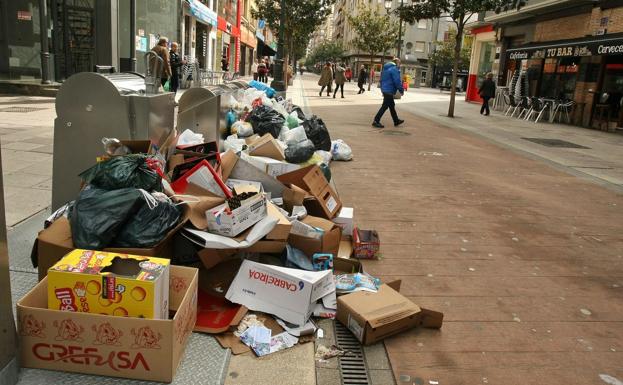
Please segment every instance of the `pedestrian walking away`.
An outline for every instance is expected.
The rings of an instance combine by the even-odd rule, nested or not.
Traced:
[[[180,75],[181,67],[187,63],[187,61],[180,58],[179,54],[177,53],[179,45],[176,41],[171,44],[170,59],[171,72],[170,85],[170,91],[175,93],[178,90],[180,82]]]
[[[338,90],[341,90],[341,98],[344,98],[344,85],[347,79],[345,75],[345,71],[346,71],[342,64],[343,63],[340,63],[336,65],[335,70],[335,85],[336,83],[335,89],[333,94],[333,98],[336,98],[336,93],[337,95]]]
[[[480,112],[481,116],[484,112],[485,117],[490,115],[489,100],[495,96],[496,89],[496,85],[492,79],[494,75],[490,72],[486,74],[486,78],[483,82],[479,90],[479,96],[483,99],[483,103]]]
[[[223,54],[221,62],[222,71],[226,71],[225,72],[229,70],[229,63],[227,58],[225,54],[224,56]]]
[[[321,71],[321,75],[318,84],[322,88],[319,93],[321,97],[324,90],[326,86],[327,89],[327,96],[330,96],[333,79],[333,71],[332,67],[331,62],[327,62]]]
[[[394,98],[398,98],[404,94],[404,91],[399,68],[400,64],[399,58],[395,58],[383,66],[383,70],[381,74],[381,89],[383,96],[383,102],[381,107],[376,115],[372,124],[375,127],[380,128],[384,128],[380,121],[387,109],[389,109],[395,126],[398,126],[404,122],[404,120],[399,119],[395,109],[395,103]]]
[[[365,88],[363,86],[366,82],[368,73],[366,71],[365,65],[361,65],[358,75],[358,87],[359,89],[358,94],[361,94],[365,92]]]
[[[258,73],[258,63],[257,59],[255,59],[251,66],[251,70],[253,77],[253,79],[257,81],[259,76]]]
[[[267,83],[268,79],[267,78],[267,73],[268,69],[264,60],[265,59],[261,59],[258,65],[258,81],[265,83]]]
[[[162,60],[163,67],[160,71],[161,85],[164,86],[167,81],[171,76],[171,68],[169,56],[169,50],[167,49],[168,43],[168,39],[165,37],[161,37],[156,45],[151,50],[159,56]],[[151,72],[155,75],[157,65],[154,59],[150,63]]]
[[[352,71],[349,65],[345,70],[345,76],[349,83],[352,79]]]

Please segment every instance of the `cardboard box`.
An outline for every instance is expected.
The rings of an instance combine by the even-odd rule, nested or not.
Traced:
[[[271,134],[265,134],[265,135],[248,145],[248,151],[249,155],[253,156],[257,156],[266,157],[274,159],[281,161],[285,161],[284,151],[277,141],[273,138]]]
[[[308,238],[293,234],[290,234],[288,241],[292,247],[294,247],[304,252],[310,259],[314,253],[330,253],[334,255],[337,255],[341,238],[341,228],[329,220],[308,215],[308,216],[301,220],[301,222],[320,229],[324,231],[323,236],[319,239]]]
[[[63,217],[58,219],[47,228],[39,232],[37,239],[34,243],[31,258],[37,264],[39,280],[46,276],[49,268],[74,249],[70,224],[67,218]],[[185,225],[189,218],[190,212],[184,205],[184,213],[178,224],[166,235],[164,239],[152,248],[106,248],[104,251],[126,254],[137,255],[170,259],[174,258],[173,243],[173,236]]]
[[[292,212],[294,206],[303,206],[305,198],[310,195],[306,191],[295,185],[291,185],[283,190],[283,208],[290,213]]]
[[[341,239],[337,255],[337,258],[345,259],[349,259],[352,257],[353,251],[352,239],[350,237],[346,237],[343,235],[342,239]]]
[[[40,282],[17,303],[17,323],[20,342],[20,364],[25,367],[154,381],[171,382],[183,355],[190,334],[195,324],[197,303],[197,269],[171,265],[169,292],[169,310],[176,312],[172,319],[162,320],[116,317],[85,313],[72,313],[47,309],[47,278]]]
[[[363,272],[363,268],[360,261],[355,259],[334,258],[333,263],[333,272],[335,275],[342,274],[348,274],[361,273]]]
[[[299,169],[300,167],[299,165],[286,162],[267,157],[261,156],[246,156],[242,158],[256,168],[266,174],[272,177],[277,177],[283,174]]]
[[[389,336],[394,335],[417,326],[432,328],[440,328],[443,320],[443,314],[426,309],[422,309],[388,285],[383,283],[377,293],[362,291],[355,292],[338,297],[337,302],[337,319],[349,329],[362,344],[368,345],[379,341]]]
[[[377,259],[380,255],[380,239],[376,230],[363,230],[355,228],[353,232],[353,253],[355,258],[362,259]]]
[[[342,207],[342,203],[334,190],[329,184],[324,175],[318,166],[313,165],[278,176],[277,179],[283,183],[295,185],[303,189],[311,194],[312,198],[306,198],[304,204],[309,214],[323,217],[329,219],[333,219]]]
[[[252,310],[273,314],[286,321],[298,325],[302,325],[307,321],[313,310],[316,301],[335,290],[335,287],[331,271],[314,272],[267,265],[245,260],[237,274],[227,293],[226,298],[232,302],[241,304]]]
[[[215,207],[205,212],[207,220],[208,228],[210,232],[230,237],[235,237],[261,220],[267,215],[267,201],[264,194],[258,193],[240,202],[241,206],[230,211],[227,203]]]
[[[267,207],[267,214],[274,217],[278,218],[278,222],[274,229],[264,237],[268,240],[272,240],[287,241],[292,225],[288,218],[271,202],[268,202]]]
[[[338,213],[335,218],[332,219],[333,222],[342,228],[342,233],[350,236],[353,234],[354,226],[354,209],[350,207],[342,207]]]
[[[49,269],[48,276],[48,308],[58,310],[129,317],[138,317],[152,319],[168,319],[168,293],[170,261],[166,259],[77,249],[71,252]]]

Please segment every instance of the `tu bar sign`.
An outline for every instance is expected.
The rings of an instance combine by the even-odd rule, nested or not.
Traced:
[[[32,13],[29,11],[17,11],[17,20],[24,21],[32,21]]]
[[[573,51],[574,53],[573,47],[567,46],[569,47],[566,47],[550,48],[546,50],[546,57],[550,58],[551,57],[559,57],[574,56]]]

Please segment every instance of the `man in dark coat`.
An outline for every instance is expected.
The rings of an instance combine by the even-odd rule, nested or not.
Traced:
[[[361,94],[365,92],[365,88],[363,86],[366,82],[368,76],[364,65],[361,65],[358,75],[358,84],[357,82],[359,89],[358,94]]]
[[[186,65],[186,60],[181,59],[177,52],[179,46],[177,42],[173,42],[171,45],[171,50],[169,54],[170,60],[171,73],[170,84],[170,91],[175,93],[178,90],[179,86],[180,73],[180,69],[185,63]]]
[[[479,96],[483,99],[483,103],[479,114],[483,114],[486,116],[490,116],[489,100],[495,96],[496,86],[492,79],[494,75],[491,73],[487,73],[486,78],[483,82],[479,90]]]

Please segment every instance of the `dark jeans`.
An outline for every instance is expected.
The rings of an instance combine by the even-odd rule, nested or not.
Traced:
[[[335,97],[339,89],[340,90],[341,88],[341,93],[342,99],[344,96],[344,86],[342,83],[341,85],[337,84],[336,85],[333,95]]]
[[[257,81],[259,77],[257,72],[253,73],[253,79]]]
[[[267,83],[268,81],[267,75],[264,73],[259,73],[258,76],[258,81],[261,82]]]
[[[177,91],[179,87],[179,75],[175,74],[170,78],[170,91],[173,92],[177,92]]]
[[[365,92],[365,88],[363,87],[364,83],[362,82],[358,82],[359,91],[358,94]]]
[[[320,93],[321,95],[324,90],[326,86],[326,88],[327,88],[327,96],[329,96],[331,92],[331,84],[328,84],[330,85],[324,86],[321,87]]]
[[[483,101],[483,103],[480,112],[482,115],[484,111],[486,116],[490,114],[489,104],[489,101],[491,98],[492,97],[484,96],[486,97],[482,97]]]
[[[399,119],[396,112],[395,107],[395,103],[393,95],[388,93],[383,93],[383,102],[381,107],[375,117],[373,121],[379,123],[382,117],[388,108],[389,108],[394,124],[396,124]]]

